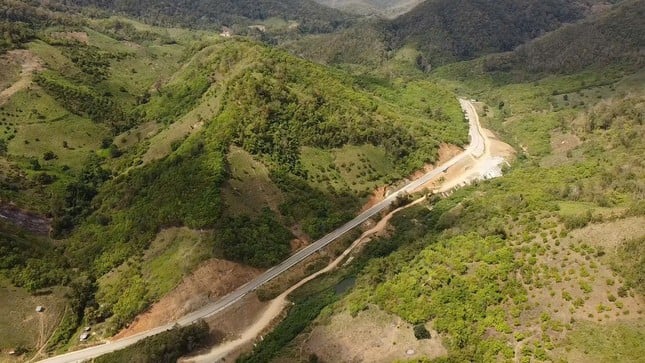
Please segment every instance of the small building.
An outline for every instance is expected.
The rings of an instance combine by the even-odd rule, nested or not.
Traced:
[[[91,328],[90,326],[86,326],[83,330],[83,332],[88,332],[92,329]]]
[[[84,332],[80,335],[80,339],[78,339],[82,342],[85,341],[89,338],[90,334],[89,332]]]
[[[45,308],[42,306],[37,306],[35,310],[35,311],[39,313],[44,312]]]

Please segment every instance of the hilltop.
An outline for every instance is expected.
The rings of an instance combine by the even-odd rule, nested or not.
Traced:
[[[527,0],[478,1],[466,0],[455,1],[443,0],[431,0],[422,3],[407,13],[385,25],[394,48],[410,42],[414,44],[425,54],[431,64],[439,64],[451,61],[470,59],[485,53],[508,51],[528,40],[555,29],[563,24],[581,19],[584,15],[582,7],[576,1],[554,0],[545,1]]]
[[[287,29],[286,21],[293,21],[298,30],[305,33],[330,32],[349,21],[351,17],[339,11],[320,5],[312,0],[267,0],[261,1],[239,0],[219,0],[215,1],[193,0],[175,1],[170,3],[158,0],[136,1],[138,2],[120,1],[65,0],[59,2],[68,5],[99,8],[111,13],[123,14],[141,19],[156,25],[171,26],[180,25],[190,27],[218,28],[222,26],[234,27],[242,32],[246,26],[264,22],[285,22],[283,28]]]
[[[5,44],[11,49],[2,57],[9,72],[2,73],[2,86],[11,88],[0,110],[3,126],[0,179],[2,203],[52,225],[49,236],[37,230],[22,237],[3,220],[3,243],[9,243],[2,259],[2,271],[21,294],[63,289],[71,298],[58,297],[57,304],[68,309],[47,343],[48,350],[67,346],[81,324],[92,324],[99,336],[111,336],[152,303],[166,294],[203,262],[216,257],[260,268],[272,267],[295,250],[352,217],[376,190],[436,160],[441,144],[464,145],[467,127],[456,99],[449,90],[425,79],[399,85],[328,69],[247,39],[221,37],[209,32],[154,27],[123,18],[93,18],[25,6],[19,21],[37,24],[26,37]],[[27,347],[35,348],[29,337],[15,337]],[[24,69],[25,59],[32,60],[36,66]],[[14,20],[13,29],[22,26]]]
[[[519,47],[511,53],[493,56],[488,59],[485,66],[488,71],[518,69],[530,72],[572,73],[590,67],[603,67],[619,63],[627,66],[642,67],[644,61],[643,48],[645,41],[645,36],[642,31],[641,19],[645,14],[645,2],[637,0],[627,0],[618,4],[607,11],[592,16],[578,23],[565,26]]]
[[[409,11],[410,10],[421,2],[421,0],[315,0],[320,4],[350,13],[365,15],[376,16],[386,18],[394,18]]]

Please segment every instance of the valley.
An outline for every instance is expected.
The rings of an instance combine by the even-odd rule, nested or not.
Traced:
[[[123,2],[6,0],[0,2],[0,283],[4,303],[0,309],[0,361],[211,361],[270,362],[393,361],[414,362],[511,361],[633,362],[643,355],[643,182],[643,53],[643,0],[535,1],[309,1],[273,0],[257,4],[244,1]]]

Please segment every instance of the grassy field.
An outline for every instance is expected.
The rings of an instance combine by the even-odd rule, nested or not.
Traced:
[[[256,216],[260,214],[262,207],[268,207],[274,211],[278,211],[278,207],[284,200],[284,196],[278,187],[271,181],[267,167],[247,152],[237,147],[232,147],[227,157],[231,176],[222,190],[222,196],[227,208],[227,212],[233,215],[249,215]]]
[[[66,289],[57,287],[38,295],[33,295],[24,289],[15,287],[5,278],[0,276],[0,304],[2,311],[0,318],[0,361],[14,361],[6,352],[21,347],[25,348],[31,353],[40,348],[47,340],[61,319],[66,309],[67,301],[65,297]],[[36,306],[42,306],[46,309],[41,313],[35,312]]]
[[[605,324],[583,323],[576,324],[568,339],[569,345],[562,354],[571,362],[636,362],[641,360],[645,353],[645,349],[642,343],[645,339],[645,321],[642,319],[634,322]]]

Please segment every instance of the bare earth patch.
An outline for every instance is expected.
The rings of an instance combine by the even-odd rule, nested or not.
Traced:
[[[184,279],[178,286],[156,303],[146,312],[138,316],[131,325],[117,334],[113,339],[123,338],[173,321],[202,306],[209,302],[214,301],[232,291],[260,274],[261,270],[229,261],[218,259],[210,259],[196,269],[194,273]]]
[[[41,235],[47,235],[50,230],[50,220],[34,213],[22,210],[11,204],[4,204],[0,199],[0,220],[5,220],[30,232]]]
[[[427,188],[442,193],[485,177],[490,173],[492,169],[496,169],[506,162],[510,162],[515,156],[515,150],[509,145],[500,140],[492,131],[485,129],[481,129],[485,142],[485,149],[484,153],[481,157],[477,158],[470,156],[446,170],[441,176],[420,187],[419,189]]]
[[[87,32],[53,32],[49,34],[52,38],[57,39],[72,41],[78,42],[87,45],[89,44],[89,38]]]
[[[0,92],[0,106],[5,104],[14,94],[28,87],[32,81],[32,74],[36,71],[41,70],[43,66],[42,60],[28,50],[14,50],[7,52],[3,58],[10,63],[16,63],[21,65],[21,70],[19,79],[10,86]]]
[[[314,328],[306,339],[303,348],[307,355],[313,353],[323,361],[328,362],[390,362],[398,360],[426,357],[431,359],[446,355],[447,351],[436,331],[429,329],[432,339],[418,340],[414,337],[412,325],[404,321],[400,317],[385,312],[373,306],[353,317],[347,312],[336,314],[329,318],[325,325],[319,325]]]
[[[571,236],[575,239],[587,241],[591,244],[609,249],[614,249],[621,243],[627,240],[635,239],[645,235],[645,217],[639,216],[596,224],[592,224],[580,229],[572,231]]]

